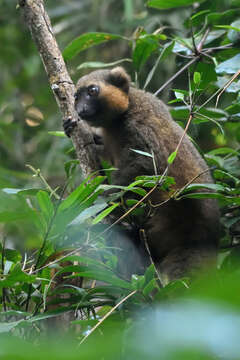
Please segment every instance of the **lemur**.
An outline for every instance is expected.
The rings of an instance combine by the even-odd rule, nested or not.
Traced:
[[[144,175],[154,175],[153,159],[131,150],[135,149],[154,154],[155,163],[158,173],[162,175],[168,164],[168,157],[176,148],[183,133],[183,129],[172,119],[167,107],[163,102],[150,93],[131,86],[130,77],[122,67],[117,67],[110,70],[97,70],[80,78],[77,84],[77,91],[75,95],[75,107],[79,117],[95,128],[101,128],[105,151],[113,166],[119,169],[113,173],[113,184],[125,186],[134,181],[137,176]],[[152,258],[167,281],[181,277],[191,272],[191,270],[200,267],[206,262],[216,256],[218,242],[219,220],[218,207],[214,199],[188,199],[178,200],[170,199],[165,202],[167,193],[156,188],[150,196],[150,203],[154,205],[164,203],[152,209],[151,216],[147,217],[142,225],[146,235],[147,242]],[[168,175],[175,179],[175,189],[181,189],[191,181],[199,183],[212,183],[212,179],[205,162],[187,135],[183,139],[174,162],[169,167]],[[68,119],[64,124],[65,133],[70,136],[75,124]]]

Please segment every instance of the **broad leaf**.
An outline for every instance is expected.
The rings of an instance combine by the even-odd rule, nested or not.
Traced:
[[[123,37],[115,34],[93,32],[91,33],[86,33],[73,40],[64,50],[63,53],[64,59],[67,60],[71,59],[78,54],[78,53],[91,47],[111,40],[122,39],[123,39]]]
[[[40,190],[37,195],[37,199],[41,210],[44,216],[47,223],[49,223],[49,222],[52,217],[54,213],[54,207],[50,198],[47,192],[45,191]]]
[[[128,58],[124,58],[110,63],[96,62],[91,62],[91,61],[83,63],[77,67],[77,70],[88,68],[106,68],[110,67],[115,66],[124,62],[132,62],[132,60]]]
[[[240,65],[239,67],[240,61],[240,54],[238,54],[233,57],[219,64],[216,68],[216,72],[219,74],[223,73],[230,74],[235,74],[238,70],[239,72]]]
[[[134,49],[132,59],[133,57],[133,66],[134,64],[136,70],[139,71],[144,64],[152,53],[159,48],[159,40],[161,39],[165,39],[165,36],[160,34],[156,35],[143,33],[143,34],[138,37],[136,41],[136,44]]]

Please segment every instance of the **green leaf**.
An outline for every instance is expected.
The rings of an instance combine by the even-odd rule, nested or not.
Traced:
[[[161,9],[167,9],[177,7],[193,5],[196,1],[194,0],[150,0],[147,2],[147,6],[156,8]],[[197,3],[203,2],[206,0],[201,0]]]
[[[225,147],[221,147],[223,148],[219,148],[209,151],[208,154],[213,155],[223,155],[232,154],[234,156],[240,156],[240,152],[231,148]]]
[[[235,74],[238,70],[239,72],[240,54],[238,54],[233,57],[219,64],[216,68],[216,72],[219,74],[223,73],[230,74]]]
[[[181,92],[177,91],[174,91],[174,92],[176,99],[181,100],[185,99],[184,98],[184,94],[183,94],[181,90]]]
[[[104,282],[112,284],[112,285],[126,289],[132,290],[132,285],[128,282],[119,278],[115,274],[110,271],[106,270],[102,270],[98,268],[96,269],[91,269],[84,271],[77,272],[77,267],[75,266],[70,266],[65,268],[64,268],[62,272],[71,272],[73,271],[77,274],[70,276],[69,277],[69,278],[80,277],[78,276],[83,277],[90,278],[95,280],[104,281]]]
[[[4,188],[0,190],[4,192],[7,194],[17,194],[22,191],[22,189],[14,188]]]
[[[114,210],[115,208],[119,206],[119,203],[116,203],[112,205],[100,213],[92,222],[93,226],[94,225],[98,223],[102,220]]]
[[[130,150],[139,154],[145,156],[153,158],[153,155],[147,152],[145,152],[143,151],[130,148]]]
[[[231,29],[235,31],[240,32],[240,28],[238,28],[233,26],[227,25],[216,25],[214,26],[218,28]]]
[[[215,25],[223,24],[223,25],[231,23],[231,21],[232,21],[239,16],[239,9],[231,9],[221,12],[213,12],[208,15],[207,16],[207,20],[208,24]],[[239,2],[238,7],[240,4]]]
[[[188,118],[189,114],[189,109],[185,106],[175,106],[177,107],[172,107],[170,110],[172,117],[177,120],[186,120]]]
[[[183,192],[195,190],[202,189],[206,189],[213,190],[217,192],[222,191],[220,192],[224,192],[225,191],[225,187],[219,184],[215,184],[207,183],[203,184],[198,183],[194,184],[191,184],[186,187]]]
[[[24,189],[12,188],[4,188],[0,190],[10,195],[11,194],[16,195],[14,194],[19,195],[35,195],[40,191],[38,190],[42,190],[43,189],[33,188]]]
[[[214,83],[217,79],[217,75],[215,69],[215,65],[211,63],[206,64],[208,63],[199,62],[196,67],[195,70],[195,71],[200,73],[201,75],[201,88],[209,87],[209,83]]]
[[[10,322],[1,322],[0,325],[0,333],[9,332],[19,325],[21,323],[25,321],[26,320],[21,319],[21,320]]]
[[[132,59],[128,58],[124,58],[110,63],[96,62],[91,62],[91,61],[83,63],[77,67],[77,70],[88,68],[106,68],[110,67],[115,66],[124,62],[132,62]]]
[[[145,196],[147,192],[145,192],[147,191],[143,189],[138,187],[132,187],[134,188],[129,188],[129,192],[130,191],[139,195],[143,197],[144,196]]]
[[[78,54],[78,53],[91,47],[111,40],[121,39],[125,39],[122,36],[114,34],[96,32],[92,32],[90,33],[86,33],[73,40],[64,50],[63,53],[64,59],[67,60],[71,59]]]
[[[85,198],[81,202],[77,201],[66,208],[63,209],[65,210],[58,211],[54,222],[54,226],[51,232],[51,236],[55,236],[66,230],[66,226],[71,225],[72,221],[77,218],[77,216],[90,207],[94,202],[102,191],[103,190],[94,190],[90,195]]]
[[[63,132],[65,131],[48,131],[48,134],[53,136],[62,137],[66,137],[65,133]]]
[[[232,93],[238,93],[240,90],[240,80],[238,81],[234,81],[225,88],[226,83],[229,82],[230,78],[229,74],[224,76],[219,76],[216,85],[220,88],[224,88],[225,92]],[[234,117],[231,117],[231,121],[234,121]],[[239,120],[239,114],[237,114],[238,118]],[[228,108],[232,109],[229,107],[228,107]]]
[[[168,158],[168,160],[167,160],[169,164],[172,164],[176,157],[177,153],[177,151],[173,151],[175,152],[172,152]]]
[[[240,20],[237,20],[233,22],[230,27],[227,35],[230,41],[234,43],[235,44],[239,42],[240,38],[240,33],[239,35],[240,29]]]
[[[145,277],[141,275],[139,275],[133,274],[131,280],[131,282],[133,289],[138,290],[142,290],[144,286],[145,282]]]
[[[195,84],[199,84],[201,80],[201,74],[198,72],[194,72],[194,74],[193,79]]]
[[[158,287],[155,279],[152,279],[143,289],[142,291],[144,296],[148,296],[154,289]]]
[[[198,116],[201,115],[201,114],[213,119],[215,119],[219,121],[226,121],[228,117],[228,115],[224,110],[215,108],[203,108],[198,112]]]
[[[138,202],[138,200],[132,199],[127,199],[126,201],[126,205],[129,207],[131,207],[137,204]]]
[[[227,204],[231,204],[240,205],[240,198],[236,196],[227,196],[223,194],[217,193],[191,193],[179,197],[178,199],[190,198],[197,199],[218,199],[222,201],[223,203]]]
[[[46,191],[44,191],[40,190],[37,195],[37,199],[41,210],[48,224],[54,213],[54,207],[50,198],[50,197]]]
[[[165,44],[161,53],[161,60],[165,60],[171,53],[174,47],[175,43],[175,41],[171,41],[170,43]]]
[[[78,225],[82,223],[91,217],[95,216],[98,213],[107,207],[108,205],[106,201],[103,201],[103,202],[96,204],[87,208],[80,213],[69,225]],[[94,221],[96,220],[95,218]]]
[[[14,286],[17,283],[32,283],[35,281],[36,277],[37,276],[31,275],[29,275],[21,270],[21,268],[20,264],[16,264],[14,268],[11,272],[11,273],[7,275],[5,279],[0,281],[0,288],[5,288]]]
[[[106,177],[102,176],[97,176],[89,183],[87,183],[88,179],[85,180],[63,201],[59,207],[60,212],[76,204],[78,204],[85,200],[87,197],[94,193],[94,192],[99,185],[104,181]]]
[[[63,262],[69,261],[74,262],[78,262],[84,264],[88,266],[94,266],[98,268],[108,268],[108,266],[104,263],[99,260],[85,256],[73,255],[71,255],[61,260],[58,261]],[[79,271],[82,271],[82,267],[81,270]],[[76,269],[73,270],[76,271]],[[64,270],[65,272],[65,269]]]
[[[3,222],[7,223],[10,222],[27,219],[29,220],[29,219],[32,215],[32,211],[22,211],[24,212],[16,211],[3,211],[5,212],[0,212],[0,223]]]
[[[133,59],[133,64],[136,70],[136,71],[140,71],[141,67],[145,64],[147,60],[152,53],[159,48],[159,40],[164,38],[162,34],[154,35],[152,34],[150,35],[143,32],[142,35],[141,35],[137,38],[135,47],[133,53],[132,57]]]
[[[210,12],[210,10],[204,10],[200,11],[194,14],[191,18],[192,21],[199,17],[200,16],[204,15]]]
[[[172,42],[165,44],[162,51],[161,52],[153,67],[149,73],[146,80],[143,88],[145,89],[150,82],[157,68],[160,61],[160,60],[164,60],[172,51],[174,47],[175,42],[173,40]]]
[[[64,162],[64,167],[67,177],[68,178],[73,175],[74,172],[76,168],[79,164],[79,160],[73,159],[74,160],[70,160],[65,163]]]
[[[14,310],[8,310],[4,312],[2,312],[1,311],[0,316],[4,318],[4,317],[8,316],[6,317],[14,316],[16,320],[18,316],[19,317],[24,317],[31,316],[31,313],[26,312],[22,311]]]
[[[216,169],[214,172],[214,178],[218,180],[218,179],[221,180],[228,179],[234,182],[236,186],[239,186],[240,182],[240,180],[236,177],[227,172],[222,170]]]
[[[5,258],[9,261],[14,262],[12,263],[16,263],[21,261],[22,257],[19,251],[12,249],[5,249],[4,252]]]

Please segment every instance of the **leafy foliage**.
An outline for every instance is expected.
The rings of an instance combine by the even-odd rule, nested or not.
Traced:
[[[239,358],[239,246],[240,196],[239,144],[240,140],[239,73],[239,0],[200,1],[178,0],[167,1],[153,0],[146,1],[147,9],[141,1],[60,1],[48,1],[49,11],[70,69],[76,78],[86,68],[99,68],[126,62],[139,86],[146,88],[168,99],[172,115],[201,147],[215,179],[215,184],[190,183],[174,192],[174,179],[157,173],[150,177],[143,174],[127,187],[118,187],[105,183],[114,169],[106,168],[106,176],[95,174],[87,179],[80,179],[78,164],[68,139],[58,129],[59,119],[35,50],[27,32],[19,31],[19,22],[13,2],[3,1],[3,23],[0,34],[4,48],[1,54],[2,77],[0,81],[3,90],[0,96],[1,107],[0,138],[1,159],[0,172],[0,224],[1,228],[0,287],[1,306],[0,332],[4,335],[1,339],[1,357],[10,359],[55,358],[82,359],[107,358],[192,359]],[[105,220],[113,211],[128,212],[125,222],[140,221],[146,210],[145,203],[140,201],[156,186],[172,199],[195,198],[217,198],[221,211],[222,233],[217,272],[205,274],[198,280],[183,279],[169,284],[162,289],[159,275],[152,263],[142,275],[133,274],[130,278],[118,270],[121,268],[118,245],[110,246],[107,239],[116,240],[117,234]],[[70,341],[62,347],[53,343],[52,349],[43,341],[51,326],[62,328],[64,323]],[[73,311],[77,318],[58,322],[62,315]],[[168,158],[169,167],[177,156],[179,146]],[[122,204],[122,196],[127,190],[131,195],[126,204]],[[132,148],[142,156],[149,156],[154,163],[154,156]],[[119,191],[107,197],[104,190]],[[170,96],[165,90],[170,87]]]

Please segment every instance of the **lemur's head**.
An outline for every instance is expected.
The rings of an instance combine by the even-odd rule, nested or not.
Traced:
[[[80,78],[77,84],[77,91],[75,95],[75,108],[80,118],[87,121],[91,126],[100,127],[105,127],[114,125],[114,121],[117,121],[122,114],[128,109],[129,103],[128,95],[130,83],[130,77],[122,67],[117,67],[111,70],[98,70],[91,73]]]

